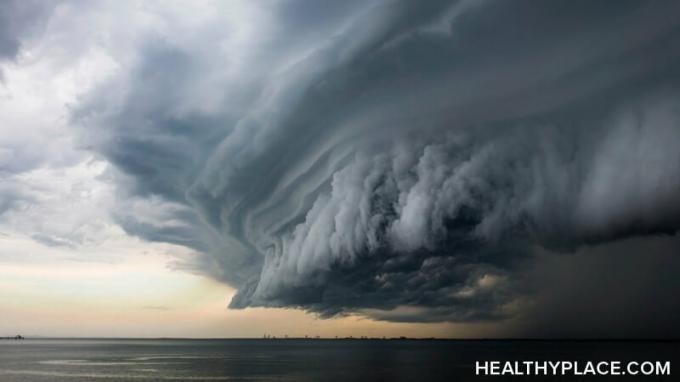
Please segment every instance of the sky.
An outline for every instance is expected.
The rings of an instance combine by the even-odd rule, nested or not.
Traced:
[[[372,336],[471,337],[677,337],[680,318],[680,236],[680,17],[680,5],[674,2],[604,1],[368,1],[316,2],[299,0],[233,1],[72,1],[4,0],[0,12],[0,335],[151,337]]]

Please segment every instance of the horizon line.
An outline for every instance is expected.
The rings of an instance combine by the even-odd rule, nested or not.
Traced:
[[[307,336],[309,337],[289,336],[257,337],[109,337],[87,336],[80,337],[68,336],[50,336],[34,335],[22,336],[22,339],[16,339],[16,336],[0,336],[0,340],[16,341],[29,340],[194,340],[198,341],[203,340],[266,340],[268,341],[289,340],[364,340],[387,341],[402,340],[422,341],[426,340],[449,341],[513,341],[562,342],[679,342],[680,338],[625,338],[621,337],[603,338],[592,337],[574,338],[550,337],[483,337],[465,338],[443,337],[413,337],[401,336],[391,337],[347,336],[325,337]]]

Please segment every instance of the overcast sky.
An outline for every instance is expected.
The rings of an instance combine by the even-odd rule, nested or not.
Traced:
[[[669,1],[335,1],[71,1],[5,0],[0,7],[0,301],[3,307],[0,334],[156,336],[259,336],[263,334],[470,336],[666,336],[679,334],[680,208],[680,3]]]

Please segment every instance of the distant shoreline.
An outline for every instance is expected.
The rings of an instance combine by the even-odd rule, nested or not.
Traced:
[[[680,342],[679,338],[660,339],[658,338],[576,338],[572,339],[566,338],[436,338],[432,337],[424,338],[398,337],[388,337],[384,338],[372,337],[322,337],[318,338],[314,337],[278,337],[272,338],[250,337],[210,338],[166,337],[57,337],[35,336],[29,336],[20,338],[12,337],[0,337],[0,340],[14,341],[21,340],[85,340],[100,341],[104,340],[125,341],[268,341],[272,342],[279,341],[381,341],[435,341],[458,342]]]
[[[15,335],[17,336],[12,336],[0,337],[0,340],[13,340],[17,341],[18,340],[23,340],[26,338],[20,335]]]

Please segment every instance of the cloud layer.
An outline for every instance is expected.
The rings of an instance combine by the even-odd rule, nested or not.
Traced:
[[[84,146],[112,164],[120,193],[114,219],[129,233],[148,239],[187,246],[202,254],[196,263],[184,265],[239,288],[230,307],[268,306],[301,308],[328,316],[352,312],[392,321],[462,321],[499,320],[516,316],[539,295],[543,286],[527,279],[543,253],[567,257],[624,240],[676,234],[680,224],[680,92],[677,69],[680,56],[680,7],[672,2],[515,1],[341,2],[327,8],[299,0],[266,3],[200,3],[189,15],[176,3],[130,15],[115,3],[100,3],[106,14],[126,15],[133,20],[128,47],[108,41],[104,46],[119,64],[111,78],[79,99],[70,116]],[[15,40],[6,40],[0,54],[15,55]]]

